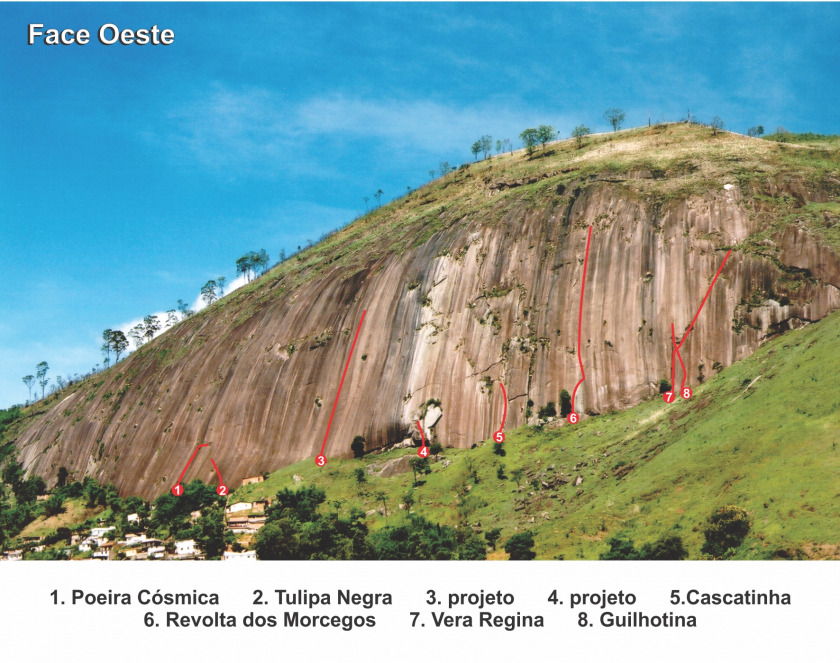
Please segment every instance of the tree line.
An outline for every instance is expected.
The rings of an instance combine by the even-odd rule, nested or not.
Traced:
[[[100,349],[103,356],[103,365],[97,364],[88,374],[63,377],[58,375],[49,390],[50,394],[61,390],[78,381],[107,368],[116,363],[129,352],[132,343],[135,351],[159,334],[195,313],[189,304],[179,299],[175,308],[166,311],[165,316],[147,315],[127,332],[107,328],[101,334],[102,343]],[[259,251],[251,251],[236,260],[237,276],[242,275],[248,282],[269,270],[270,257],[264,248]],[[36,366],[35,374],[24,375],[22,380],[28,390],[29,396],[27,404],[33,402],[32,398],[33,388],[37,396],[38,386],[41,390],[41,400],[47,395],[47,388],[51,379],[47,377],[49,366],[45,360]],[[224,296],[227,280],[223,275],[207,281],[200,290],[200,296],[208,306]],[[285,251],[280,251],[280,263],[286,260]]]

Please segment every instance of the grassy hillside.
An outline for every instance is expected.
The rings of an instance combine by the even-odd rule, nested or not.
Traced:
[[[435,522],[503,529],[502,542],[518,531],[531,530],[536,536],[538,558],[593,559],[606,550],[605,540],[618,533],[626,534],[639,545],[670,533],[682,536],[693,558],[699,556],[702,526],[714,509],[729,503],[749,512],[752,530],[735,557],[746,559],[840,557],[840,451],[836,442],[840,425],[840,399],[834,387],[840,366],[840,315],[836,314],[820,322],[770,341],[752,357],[709,377],[690,400],[667,405],[659,397],[625,412],[590,418],[575,426],[552,424],[508,432],[504,458],[494,454],[489,440],[470,450],[445,449],[441,457],[451,463],[433,462],[433,471],[416,490],[414,511]],[[388,478],[369,477],[360,496],[354,477],[356,468],[404,455],[410,450],[398,450],[353,461],[332,461],[322,470],[307,460],[272,474],[266,482],[237,489],[232,500],[271,496],[280,488],[314,484],[326,490],[328,500],[344,500],[340,510],[376,508],[374,492],[383,491],[389,495],[390,525],[405,518],[398,505],[414,481],[411,472]],[[546,490],[560,472],[573,481]],[[524,471],[521,493],[512,478],[515,468]],[[385,526],[385,519],[379,514],[368,518],[372,528]],[[504,465],[507,480],[497,478],[498,466]],[[573,485],[579,475],[584,482]]]

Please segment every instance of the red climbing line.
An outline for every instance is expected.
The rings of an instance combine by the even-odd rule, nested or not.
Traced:
[[[199,449],[203,447],[209,447],[209,444],[199,444],[196,448],[186,465],[180,476],[176,485],[180,484],[190,465],[194,459]]]
[[[219,470],[213,458],[211,458],[211,462],[217,474],[219,481],[219,485],[224,484],[224,483]]]
[[[426,445],[425,439],[424,432],[419,420],[418,421],[417,419],[416,424],[421,434],[422,443],[422,447],[425,447]]]
[[[679,348],[676,343],[675,336],[674,326],[672,322],[671,326],[672,330],[672,341],[673,345],[672,354],[672,371],[671,392],[675,391],[675,375],[674,352],[679,360],[683,373],[683,377],[680,390],[680,394],[683,391],[687,377],[687,372],[680,353]]]
[[[571,406],[572,412],[575,412],[575,401],[576,393],[580,385],[585,380],[585,376],[581,354],[581,334],[582,316],[586,275],[592,227],[590,226],[588,232],[581,288],[581,292],[579,312],[577,347],[577,352],[581,374],[581,378],[577,383],[574,388],[571,401]]]
[[[677,347],[675,336],[674,324],[672,322],[671,326],[672,332],[672,354],[671,391],[675,390],[674,389],[675,375],[675,354]]]
[[[350,362],[356,343],[366,312],[364,309],[359,323],[341,379],[338,391],[330,417],[323,442],[321,451],[321,455],[323,455],[331,426],[339,398]]]
[[[680,343],[677,347],[677,352],[679,350],[687,338],[708,298],[713,287],[717,279],[721,273],[728,258],[731,253],[731,248],[727,253],[710,285],[704,298],[698,310],[683,337]]]
[[[500,380],[500,386],[502,390],[504,398],[504,408],[502,421],[499,430],[500,431],[504,430],[505,420],[506,422],[507,406],[508,401],[507,398],[506,391],[502,382]]]

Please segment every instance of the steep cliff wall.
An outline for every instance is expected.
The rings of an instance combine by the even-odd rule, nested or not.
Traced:
[[[809,192],[801,177],[760,183],[711,176],[701,163],[702,186],[685,174],[685,153],[673,178],[632,163],[620,174],[596,160],[599,150],[614,156],[620,145],[592,144],[588,159],[569,147],[555,150],[568,170],[546,158],[536,174],[516,171],[523,164],[535,168],[522,154],[445,179],[351,227],[301,261],[291,260],[259,281],[179,325],[60,402],[17,441],[24,467],[49,478],[64,465],[79,479],[83,474],[115,482],[123,493],[157,496],[174,482],[198,442],[211,443],[187,476],[212,481],[211,454],[229,484],[319,453],[339,381],[362,310],[367,311],[327,445],[326,456],[349,456],[352,437],[363,434],[370,450],[404,439],[429,399],[439,400],[444,414],[433,433],[442,444],[463,447],[490,436],[501,420],[503,404],[497,381],[504,381],[509,398],[508,427],[524,425],[530,399],[534,412],[580,378],[574,349],[587,227],[593,227],[582,322],[585,381],[578,394],[578,411],[595,414],[628,407],[657,392],[659,380],[671,374],[671,322],[680,334],[688,326],[728,248],[734,250],[682,352],[690,385],[754,351],[767,335],[820,318],[840,306],[840,270],[833,250],[794,223],[781,226],[775,206],[754,199],[777,196],[780,205],[800,205],[827,197],[824,190]],[[663,184],[680,178],[684,187],[661,194]],[[740,139],[727,138],[732,149],[741,150]],[[661,142],[660,134],[638,138]]]

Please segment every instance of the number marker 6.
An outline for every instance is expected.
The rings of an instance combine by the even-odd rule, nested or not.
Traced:
[[[499,444],[503,443],[505,440],[505,436],[504,432],[500,430],[495,433],[493,437],[494,441]]]
[[[567,419],[570,424],[575,424],[579,421],[579,417],[577,413],[573,412],[569,414]]]
[[[315,462],[317,466],[322,467],[327,464],[327,459],[323,454],[316,456]]]
[[[428,457],[429,453],[428,447],[424,445],[418,450],[418,454],[421,458],[425,458]]]
[[[692,391],[689,387],[685,387],[682,391],[682,398],[687,400],[691,398],[693,394],[692,395]]]

